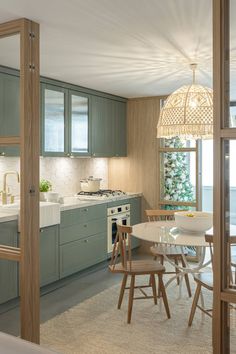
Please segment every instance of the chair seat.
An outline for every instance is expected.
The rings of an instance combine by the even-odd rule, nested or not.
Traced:
[[[127,270],[123,267],[122,263],[118,263],[114,266],[116,267],[110,266],[109,267],[110,271],[114,272],[115,273],[123,273],[140,275],[143,274],[147,274],[164,273],[165,271],[165,267],[156,261],[150,260],[138,260],[136,261],[132,261],[131,264],[131,270],[130,267],[130,262],[127,262]]]
[[[201,283],[202,286],[205,287],[210,290],[213,290],[213,273],[206,273],[202,272],[204,273],[199,273],[194,275],[194,279],[197,283]]]
[[[151,253],[155,256],[161,256],[164,254],[169,257],[175,257],[182,256],[183,253],[184,252],[185,257],[188,253],[187,248],[183,247],[183,252],[182,251],[180,246],[167,246],[161,247],[157,245],[150,247]],[[164,250],[166,252],[163,252],[163,248]]]

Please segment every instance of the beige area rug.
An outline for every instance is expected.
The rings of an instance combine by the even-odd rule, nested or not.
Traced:
[[[129,326],[126,322],[127,310],[127,293],[124,299],[121,310],[117,310],[117,303],[119,291],[119,285],[116,285],[106,290],[48,321],[41,326],[41,343],[42,345],[64,354],[136,354],[169,353],[180,354],[205,354],[212,353],[211,342],[211,319],[207,316],[203,317],[202,313],[197,309],[193,324],[190,329],[187,324],[192,301],[187,296],[184,283],[181,299],[179,296],[178,288],[174,282],[167,290],[172,319],[167,319],[162,302],[155,306],[152,300],[138,300],[134,302],[132,322]],[[204,295],[206,303],[211,304],[211,293],[205,290]],[[195,286],[193,280],[192,285],[193,291]]]

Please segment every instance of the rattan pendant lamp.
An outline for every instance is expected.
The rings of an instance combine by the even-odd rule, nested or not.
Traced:
[[[157,127],[157,138],[171,138],[177,136],[184,139],[210,139],[213,135],[213,91],[212,89],[195,83],[195,71],[198,64],[191,64],[190,66],[193,72],[193,81],[191,85],[184,85],[172,93],[167,99],[162,109],[161,110]]]

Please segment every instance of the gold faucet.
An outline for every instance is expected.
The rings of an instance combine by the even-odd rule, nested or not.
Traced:
[[[16,175],[18,184],[20,181],[19,173],[16,171],[8,171],[4,173],[3,178],[3,183],[2,200],[2,204],[7,204],[7,198],[8,194],[7,187],[7,176],[10,175]],[[11,197],[11,203],[15,202],[14,201],[14,197],[12,195]]]

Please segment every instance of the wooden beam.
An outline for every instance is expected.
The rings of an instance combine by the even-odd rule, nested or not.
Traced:
[[[160,200],[158,204],[161,205],[169,205],[184,206],[197,207],[197,203],[195,202],[184,202],[170,201],[166,201]]]
[[[187,148],[175,148],[163,147],[159,147],[159,152],[195,152],[197,151],[197,147],[195,148],[185,147]]]
[[[39,132],[40,128],[39,119],[39,86],[40,82],[39,75],[39,24],[24,19],[21,33],[20,74],[20,119],[21,141],[21,192],[20,227],[21,233],[20,244],[21,252],[20,275],[21,316],[21,337],[32,342],[39,343],[40,339],[40,295],[39,272]]]
[[[0,38],[7,37],[18,34],[20,34],[22,28],[23,22],[24,24],[24,19],[18,19],[16,20],[15,20],[0,24]]]
[[[20,261],[20,248],[12,247],[11,247],[0,245],[0,258],[3,259],[15,261]]]
[[[221,300],[225,302],[232,303],[236,303],[236,294],[235,290],[232,290],[228,289],[228,290],[221,293]]]
[[[1,136],[0,139],[0,146],[12,146],[19,145],[20,143],[20,137],[16,136],[7,136],[5,137]]]
[[[221,137],[221,133],[222,129],[225,125],[225,120],[229,112],[229,18],[229,0],[213,0],[213,64],[214,114],[214,140],[213,144],[214,150],[214,188],[213,201],[214,211],[213,215],[214,235],[215,242],[214,245],[213,271],[214,280],[213,303],[213,350],[214,354],[230,354],[230,336],[228,324],[228,320],[229,312],[227,303],[222,301],[222,291],[227,288],[227,274],[228,270],[227,257],[227,232],[225,220],[225,212],[228,208],[228,201],[226,189],[228,184],[225,180],[224,143]]]

